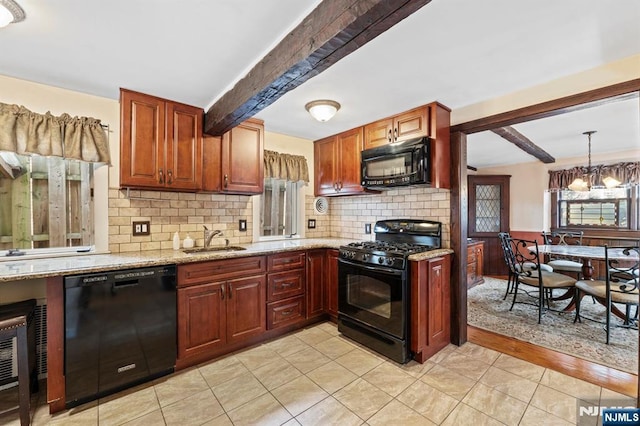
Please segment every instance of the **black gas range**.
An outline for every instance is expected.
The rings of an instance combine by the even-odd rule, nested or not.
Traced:
[[[406,363],[410,358],[408,337],[410,288],[408,257],[413,254],[441,248],[441,222],[410,219],[394,219],[376,222],[374,229],[376,240],[353,243],[340,247],[339,253],[338,274],[339,305],[338,328],[345,335],[375,350],[400,363]]]

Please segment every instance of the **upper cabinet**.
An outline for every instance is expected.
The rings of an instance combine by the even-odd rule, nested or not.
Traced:
[[[127,90],[121,88],[121,138],[120,161],[120,186],[134,188],[193,191],[199,190],[202,185],[202,131],[203,109]]]
[[[361,179],[360,160],[363,143],[363,131],[362,126],[354,129],[323,139],[314,142],[315,194],[329,196],[360,194],[366,191],[360,184]]]
[[[398,115],[374,122],[364,126],[364,149],[367,149],[415,138],[426,137],[431,138],[431,187],[450,189],[450,109],[443,105],[435,102],[405,112]]]
[[[422,106],[393,117],[388,118],[371,123],[364,126],[364,149],[372,148],[390,143],[398,142],[417,137],[429,136],[429,106]]]
[[[204,164],[203,191],[218,192],[233,194],[259,194],[263,193],[264,179],[263,148],[264,142],[264,125],[262,120],[250,119],[227,132],[221,137],[205,135],[203,152]]]

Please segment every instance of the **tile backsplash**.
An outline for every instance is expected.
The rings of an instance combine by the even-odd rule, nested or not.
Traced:
[[[215,194],[195,194],[191,193],[131,190],[128,195],[125,190],[109,189],[109,248],[112,253],[144,250],[171,249],[173,233],[179,232],[181,241],[189,234],[195,241],[196,246],[203,247],[203,224],[209,228],[222,230],[225,235],[221,238],[214,238],[211,245],[224,244],[224,237],[232,244],[243,244],[252,242],[252,204],[250,196]],[[147,236],[132,236],[132,221],[150,221],[151,234]],[[247,219],[247,231],[239,232],[238,219]]]
[[[144,250],[171,249],[173,233],[178,231],[181,241],[189,234],[195,241],[196,246],[203,247],[203,226],[224,231],[224,238],[214,238],[213,244],[223,244],[226,237],[232,245],[252,243],[253,227],[253,204],[250,196],[217,194],[202,194],[133,190],[128,193],[124,190],[109,189],[109,250],[114,253]],[[329,209],[327,214],[316,214],[313,207],[315,197],[309,195],[305,196],[305,234],[307,238],[341,238],[357,240],[373,239],[375,234],[365,234],[365,223],[373,224],[378,220],[393,218],[409,218],[435,220],[443,223],[443,247],[450,247],[450,190],[413,187],[390,190],[377,194],[329,198]],[[132,221],[150,221],[151,232],[150,236],[132,236]],[[239,219],[247,219],[247,232],[241,232],[238,228]],[[315,219],[315,229],[308,229],[308,219]]]

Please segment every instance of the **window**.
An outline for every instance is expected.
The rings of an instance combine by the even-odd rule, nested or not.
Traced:
[[[564,190],[558,192],[558,217],[559,227],[574,227],[608,229],[632,229],[631,223],[637,223],[637,219],[632,221],[632,214],[638,215],[638,210],[633,203],[637,203],[637,187],[631,188],[615,188],[611,189],[601,188],[594,188],[587,192],[580,192]]]
[[[300,200],[304,198],[300,196],[301,186],[301,182],[294,182],[281,179],[265,178],[264,191],[261,197],[260,210],[260,237],[270,237],[274,238],[290,237],[299,234],[298,224],[299,220],[299,214],[302,210]]]
[[[59,157],[25,156],[2,152],[0,156],[0,250],[14,249],[58,252],[90,248],[94,243],[93,164],[76,160],[66,160]]]

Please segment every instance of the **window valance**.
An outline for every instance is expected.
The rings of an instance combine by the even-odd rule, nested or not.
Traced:
[[[640,162],[624,162],[608,165],[596,165],[591,167],[592,185],[597,186],[603,185],[602,180],[605,177],[610,176],[627,185],[640,185]],[[580,166],[569,169],[549,171],[549,190],[555,191],[565,189],[577,178],[581,178],[585,175],[588,175],[588,168]]]
[[[55,116],[48,112],[44,114],[34,113],[23,106],[0,103],[0,151],[7,151],[24,155],[35,154],[45,156],[55,156],[95,163],[103,163],[110,164],[110,154],[107,133],[98,119],[87,117],[73,117],[65,113],[59,116]]]
[[[271,178],[282,179],[296,182],[299,181],[309,182],[309,175],[307,161],[304,156],[298,155],[283,154],[274,151],[264,150],[264,169],[265,178]]]

